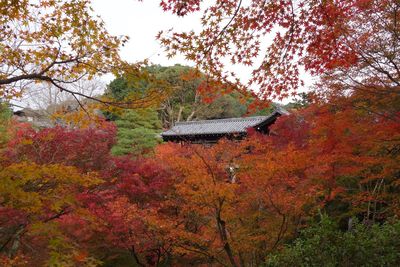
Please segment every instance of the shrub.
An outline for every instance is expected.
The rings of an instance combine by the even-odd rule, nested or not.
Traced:
[[[323,217],[320,223],[303,231],[302,236],[278,253],[269,257],[265,266],[400,266],[400,220],[392,224],[387,223],[380,225],[376,224],[371,226],[356,222],[350,231],[344,232],[340,231],[337,225],[328,218]]]

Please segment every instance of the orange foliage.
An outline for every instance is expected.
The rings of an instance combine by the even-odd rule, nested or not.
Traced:
[[[280,118],[271,130],[272,136],[266,136],[253,132],[243,141],[223,140],[213,146],[166,144],[158,147],[158,157],[172,168],[174,175],[174,188],[167,198],[166,205],[175,212],[168,215],[175,224],[175,230],[170,233],[175,245],[174,253],[202,263],[213,261],[236,266],[246,264],[260,264],[268,252],[278,249],[286,240],[294,237],[320,209],[327,212],[339,220],[347,219],[351,216],[356,216],[366,222],[377,222],[399,214],[399,184],[396,178],[399,172],[400,124],[390,118],[356,110],[344,102],[349,98],[344,98],[340,107],[324,103],[314,104],[305,109]]]
[[[173,193],[169,197],[167,203],[175,207],[176,213],[173,214],[176,226],[176,230],[172,234],[175,240],[175,253],[196,259],[200,262],[214,261],[237,266],[242,262],[257,264],[261,263],[266,252],[274,249],[286,239],[291,237],[301,225],[301,220],[312,212],[312,206],[321,202],[318,198],[323,193],[322,188],[306,177],[305,170],[311,160],[291,147],[284,151],[277,151],[269,139],[261,136],[254,136],[240,143],[225,140],[212,147],[205,147],[198,145],[182,146],[170,144],[159,147],[159,157],[170,165],[176,174]]]

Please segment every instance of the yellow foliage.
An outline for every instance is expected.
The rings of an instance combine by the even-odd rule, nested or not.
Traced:
[[[75,202],[74,194],[81,189],[98,184],[101,180],[93,173],[85,174],[81,174],[76,168],[59,164],[47,165],[38,165],[34,163],[22,162],[24,163],[18,163],[5,167],[0,170],[0,198],[4,206],[25,211],[32,214],[41,215],[44,211],[44,207],[56,213],[68,206],[73,206]]]

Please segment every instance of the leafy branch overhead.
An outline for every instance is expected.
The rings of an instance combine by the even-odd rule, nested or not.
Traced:
[[[383,87],[389,87],[399,93],[399,41],[398,37],[399,25],[396,20],[400,8],[398,1],[388,0],[379,1],[369,0],[312,1],[305,0],[253,1],[217,0],[210,3],[200,0],[162,0],[162,8],[179,16],[188,16],[195,12],[202,12],[201,22],[203,26],[200,31],[179,32],[175,31],[161,31],[158,36],[169,56],[181,54],[212,76],[228,82],[233,82],[242,87],[254,86],[259,92],[259,96],[284,98],[296,93],[303,82],[300,74],[303,69],[314,75],[323,76],[329,72],[333,72],[342,76],[343,83],[349,90],[356,91],[365,86],[370,92],[381,93],[383,89],[371,85],[372,79],[381,82]],[[228,65],[242,65],[253,71],[248,84],[242,85],[235,73],[227,71]]]
[[[77,101],[86,98],[107,105],[113,105],[121,107],[135,107],[149,101],[142,97],[138,97],[118,102],[112,99],[96,97],[72,89],[68,85],[83,79],[91,79],[96,76],[111,73],[117,75],[123,72],[131,73],[140,76],[142,63],[129,64],[120,58],[119,50],[128,40],[127,36],[113,36],[108,33],[103,22],[98,16],[94,16],[90,1],[85,0],[71,1],[54,0],[27,1],[10,1],[0,2],[0,49],[2,59],[0,65],[0,97],[8,99],[21,96],[25,89],[36,83],[48,83],[62,91],[72,94]]]

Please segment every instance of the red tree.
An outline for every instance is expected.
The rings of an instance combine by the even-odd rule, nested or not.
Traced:
[[[201,21],[203,28],[198,32],[161,32],[159,38],[171,56],[181,53],[211,75],[230,82],[235,81],[236,74],[224,71],[225,63],[244,65],[253,70],[249,85],[256,85],[261,96],[270,96],[287,97],[291,91],[295,92],[302,83],[298,76],[302,68],[314,75],[341,74],[342,87],[327,87],[329,91],[336,90],[361,91],[360,84],[364,87],[363,93],[377,95],[384,93],[399,92],[399,60],[398,39],[400,28],[397,22],[400,10],[400,6],[397,0],[359,0],[315,1],[301,0],[257,1],[218,0],[208,4],[201,0],[164,0],[160,2],[164,10],[181,16],[200,11],[200,6],[205,5]]]

